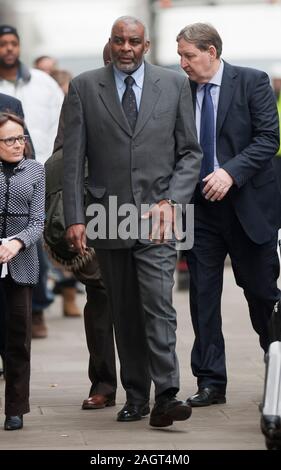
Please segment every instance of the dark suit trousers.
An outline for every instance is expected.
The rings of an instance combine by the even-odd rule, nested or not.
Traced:
[[[91,383],[91,387],[89,395],[98,394],[106,395],[115,398],[117,384],[115,360],[114,340],[113,335],[113,323],[109,308],[106,291],[104,286],[102,280],[93,280],[90,284],[86,285],[87,299],[84,311],[84,320],[87,344],[90,356],[88,372]]]
[[[258,245],[251,241],[243,229],[236,215],[229,197],[219,202],[208,202],[201,195],[197,188],[195,195],[195,220],[194,247],[186,253],[191,277],[190,290],[190,304],[192,321],[195,334],[195,339],[192,351],[191,362],[193,374],[197,377],[198,385],[202,387],[212,385],[225,392],[227,382],[224,340],[222,332],[221,305],[221,297],[223,285],[223,273],[225,256],[229,253],[236,282],[243,290],[248,303],[250,316],[254,330],[258,333],[261,346],[266,352],[270,343],[269,338],[268,321],[271,315],[274,304],[280,297],[280,292],[277,286],[277,281],[279,274],[279,262],[276,250],[277,236],[263,245]]]
[[[6,376],[5,399],[5,415],[21,415],[30,412],[29,402],[30,364],[31,336],[32,291],[32,287],[24,286],[20,286],[7,277],[1,281],[6,300],[7,307],[6,322],[6,345],[5,354]]]
[[[105,284],[109,294],[114,321],[116,339],[121,368],[121,378],[123,386],[127,394],[127,400],[134,403],[140,403],[149,399],[150,381],[150,376],[155,384],[155,395],[159,394],[170,388],[179,389],[179,376],[178,363],[175,351],[176,337],[176,313],[172,305],[172,297],[173,277],[176,260],[176,252],[174,246],[167,244],[137,243],[131,249],[123,250],[96,250]]]

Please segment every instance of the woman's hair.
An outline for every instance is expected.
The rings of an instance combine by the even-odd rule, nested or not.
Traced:
[[[2,127],[6,122],[10,121],[14,122],[20,125],[25,131],[25,125],[24,121],[22,117],[7,109],[6,111],[0,112],[0,127]],[[32,154],[30,142],[27,141],[25,145],[24,154],[25,158],[32,158]]]

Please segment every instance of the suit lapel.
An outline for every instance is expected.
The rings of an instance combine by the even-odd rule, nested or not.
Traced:
[[[231,102],[233,95],[235,87],[235,81],[237,74],[234,68],[229,63],[224,62],[224,67],[222,80],[220,92],[217,116],[216,132],[218,136],[221,129]]]
[[[99,94],[107,110],[120,127],[129,135],[132,136],[132,131],[124,113],[119,99],[114,76],[113,67],[110,65],[104,69],[104,79],[100,80],[100,87]],[[161,79],[150,64],[145,63],[144,81],[141,100],[134,136],[136,136],[142,129],[150,117],[161,93],[161,90],[156,83]]]
[[[150,117],[157,102],[161,93],[161,89],[158,87],[157,82],[161,79],[158,75],[152,65],[145,63],[144,81],[143,86],[141,101],[136,126],[134,133],[134,138],[141,131]]]
[[[100,87],[99,94],[107,110],[111,115],[116,122],[128,135],[132,136],[132,132],[129,124],[124,113],[119,99],[115,81],[113,69],[112,65],[108,65],[104,70],[104,79],[100,80]]]

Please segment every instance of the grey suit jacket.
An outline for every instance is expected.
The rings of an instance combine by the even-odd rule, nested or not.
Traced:
[[[118,97],[112,65],[96,70],[83,73],[71,82],[64,109],[65,125],[63,150],[64,154],[64,212],[67,226],[78,223],[85,223],[84,196],[83,190],[85,157],[87,156],[89,169],[89,181],[87,205],[94,202],[99,203],[108,211],[109,196],[118,196],[117,206],[126,203],[133,203],[139,210],[141,204],[152,204],[167,198],[185,204],[189,202],[198,179],[202,154],[197,140],[189,81],[182,74],[146,63],[143,89],[139,113],[135,129],[133,133],[127,121]],[[93,243],[96,248],[125,248],[134,245],[135,240],[110,240],[107,233],[107,240],[98,239]]]

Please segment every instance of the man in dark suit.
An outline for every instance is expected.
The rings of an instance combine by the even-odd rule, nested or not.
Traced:
[[[21,103],[19,100],[15,98],[2,93],[0,93],[0,112],[5,111],[9,111],[14,113],[18,115],[24,119],[24,115]],[[4,336],[5,328],[5,311],[4,296],[2,292],[0,286],[0,356],[2,357],[3,365],[4,367],[5,338]],[[25,129],[25,134],[29,135],[27,129]],[[2,372],[0,369],[0,376]]]
[[[149,405],[150,376],[155,384],[155,405],[151,413],[150,422],[151,426],[169,426],[176,420],[186,420],[191,414],[190,406],[176,398],[179,387],[179,373],[175,347],[176,313],[172,306],[172,290],[176,256],[174,239],[167,240],[166,234],[173,224],[174,209],[172,200],[184,204],[189,202],[198,178],[201,156],[200,149],[197,142],[189,84],[186,78],[180,74],[144,63],[143,58],[149,47],[144,25],[133,17],[121,17],[112,26],[110,45],[112,63],[104,68],[82,74],[71,82],[66,103],[64,150],[64,208],[68,241],[83,254],[86,246],[86,235],[83,199],[84,160],[86,154],[89,168],[87,235],[89,244],[95,247],[112,312],[121,369],[121,380],[127,396],[127,402],[118,415],[118,421],[137,421],[150,412]],[[150,239],[136,235],[122,236],[121,212],[136,208],[137,220],[133,227],[139,226],[142,204],[154,205],[150,212],[143,215],[144,219],[161,212],[165,221],[165,227],[161,216],[153,225]],[[93,232],[91,212],[100,209],[108,218],[98,229],[97,238]],[[116,211],[112,210],[112,200],[116,206]]]
[[[198,392],[189,398],[191,406],[203,406],[225,402],[225,397],[227,378],[226,373],[224,340],[221,327],[221,298],[225,257],[229,253],[236,282],[243,289],[248,305],[252,324],[259,337],[261,346],[266,353],[269,345],[268,321],[275,303],[281,295],[276,285],[279,274],[279,263],[276,250],[277,242],[277,230],[280,225],[280,195],[277,188],[271,160],[279,146],[278,119],[275,101],[268,77],[264,72],[248,68],[233,66],[221,60],[222,42],[218,32],[210,25],[197,23],[186,27],[177,36],[178,48],[182,67],[189,76],[193,96],[198,136],[204,155],[201,168],[200,181],[194,193],[195,216],[194,247],[186,252],[191,276],[190,291],[190,307],[195,336],[191,359],[193,373],[197,378]]]

